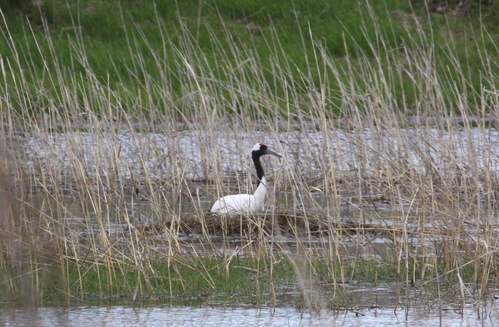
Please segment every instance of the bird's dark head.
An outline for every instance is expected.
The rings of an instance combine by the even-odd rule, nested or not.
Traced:
[[[260,157],[260,156],[268,154],[278,156],[276,157],[281,157],[280,155],[272,151],[265,145],[261,143],[256,143],[252,150],[252,156]]]

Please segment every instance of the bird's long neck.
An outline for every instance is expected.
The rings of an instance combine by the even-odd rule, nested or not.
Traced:
[[[258,179],[258,183],[257,186],[259,186],[264,176],[264,171],[260,161],[260,156],[258,155],[252,155],[252,157],[255,167],[257,174]]]
[[[257,172],[258,182],[257,188],[255,191],[254,196],[254,200],[257,207],[256,211],[259,212],[263,211],[266,192],[266,180],[264,175],[264,171],[261,164],[260,159],[260,155],[256,155],[254,154],[253,153],[252,158],[254,162],[255,168]]]

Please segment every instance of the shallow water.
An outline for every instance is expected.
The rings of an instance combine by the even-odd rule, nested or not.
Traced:
[[[69,326],[73,327],[88,326],[264,326],[414,326],[418,325],[435,326],[479,326],[490,327],[499,325],[498,300],[490,296],[481,301],[475,301],[476,293],[469,289],[471,295],[466,298],[464,306],[459,296],[451,286],[441,290],[445,296],[438,292],[436,285],[429,285],[419,287],[403,286],[397,283],[380,283],[376,285],[365,283],[352,283],[341,286],[337,297],[329,292],[314,294],[316,307],[323,308],[312,313],[303,307],[298,309],[292,304],[300,295],[294,291],[286,295],[286,300],[276,299],[277,303],[289,303],[289,305],[280,305],[274,306],[270,303],[260,305],[236,303],[221,304],[207,298],[202,304],[195,306],[189,305],[145,304],[104,306],[100,305],[29,307],[0,307],[0,326]],[[337,299],[342,307],[333,307]]]
[[[214,173],[208,168],[213,162],[212,153],[205,151],[207,147],[215,147],[224,153],[221,156],[215,150],[216,159],[221,161],[223,171],[234,173],[253,169],[248,150],[252,148],[256,140],[268,142],[278,152],[284,156],[282,160],[266,160],[266,166],[271,172],[274,168],[306,172],[309,178],[322,176],[318,173],[324,169],[322,153],[316,149],[327,147],[326,153],[339,171],[357,169],[365,162],[377,162],[381,168],[384,160],[393,160],[391,151],[380,153],[377,148],[385,150],[386,146],[404,149],[405,157],[414,167],[419,167],[424,171],[423,159],[418,151],[428,152],[437,167],[445,167],[449,157],[463,167],[474,164],[499,172],[499,162],[496,158],[499,154],[499,131],[494,128],[489,129],[457,127],[451,131],[436,128],[418,129],[403,129],[399,131],[399,137],[392,135],[392,131],[388,130],[383,133],[373,133],[366,129],[355,133],[339,129],[325,133],[312,129],[308,131],[262,132],[245,133],[239,130],[236,136],[224,131],[212,134],[202,130],[182,130],[168,134],[121,130],[116,133],[97,130],[90,132],[79,131],[64,133],[47,132],[29,135],[21,134],[19,142],[27,156],[26,165],[36,167],[42,166],[49,170],[59,170],[62,175],[69,173],[76,160],[89,173],[105,173],[111,166],[123,178],[138,176],[146,170],[149,175],[166,178],[181,165],[183,176],[190,179],[203,179]],[[363,149],[367,148],[367,153],[357,153]],[[301,158],[307,158],[307,162],[302,162]],[[111,156],[120,153],[115,159]],[[356,146],[360,142],[364,147]]]
[[[315,316],[288,307],[271,309],[242,308],[180,307],[157,306],[153,307],[103,306],[83,307],[47,307],[41,308],[5,309],[0,311],[0,326],[36,326],[40,327],[49,326],[69,326],[73,327],[88,326],[150,326],[291,326],[413,326],[417,325],[436,326],[496,326],[499,322],[497,315],[489,315],[483,319],[479,319],[472,308],[468,308],[463,315],[451,310],[445,310],[438,312],[428,312],[424,310],[411,310],[407,316],[405,310],[383,309],[368,309],[352,311],[334,312],[323,312]]]

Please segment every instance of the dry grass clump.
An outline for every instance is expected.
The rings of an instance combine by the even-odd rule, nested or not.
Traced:
[[[420,48],[418,53],[388,51],[371,40],[375,56],[388,56],[392,65],[387,73],[376,60],[361,56],[360,63],[341,66],[317,43],[317,57],[309,64],[339,75],[350,69],[362,70],[363,80],[327,80],[321,74],[319,86],[304,75],[311,88],[301,89],[284,72],[292,66],[276,66],[275,81],[287,91],[285,100],[270,89],[260,90],[245,80],[247,74],[264,85],[263,73],[253,61],[249,50],[234,46],[238,66],[229,83],[221,83],[206,67],[185,34],[185,49],[177,49],[178,74],[184,81],[184,98],[174,99],[165,91],[162,106],[146,100],[149,89],[168,90],[168,80],[149,80],[129,94],[146,94],[136,100],[99,82],[88,67],[86,89],[76,89],[78,76],[64,69],[49,57],[44,59],[57,68],[46,73],[61,86],[61,97],[45,99],[45,106],[32,115],[31,86],[19,76],[4,81],[0,103],[1,162],[0,197],[2,286],[16,294],[18,285],[30,285],[35,289],[43,267],[59,264],[67,281],[62,292],[69,294],[76,283],[83,286],[87,271],[79,271],[76,282],[65,273],[67,266],[87,264],[108,268],[102,278],[113,283],[130,264],[146,278],[156,277],[153,263],[160,259],[171,266],[204,255],[232,259],[235,254],[277,260],[277,253],[291,260],[304,295],[315,279],[305,273],[319,259],[327,262],[334,285],[349,282],[342,267],[353,261],[375,260],[397,265],[397,280],[415,284],[419,281],[457,279],[464,290],[463,274],[473,268],[467,278],[483,291],[489,288],[497,273],[497,208],[499,137],[496,128],[498,94],[482,89],[475,104],[463,101],[459,108],[448,107],[445,96],[460,96],[443,93],[442,83],[432,71],[432,48]],[[215,198],[234,192],[252,192],[255,179],[248,151],[257,140],[270,144],[284,159],[263,162],[271,185],[268,197],[268,211],[260,217],[216,217],[205,214]],[[409,74],[419,97],[415,108],[399,108],[404,95],[391,94],[389,84],[399,80]],[[393,255],[363,255],[380,237]],[[333,99],[341,98],[340,114],[334,117],[328,107]],[[314,297],[305,296],[307,307],[315,307]],[[331,92],[331,83],[339,84],[340,94]],[[147,78],[147,71],[137,59],[137,66]],[[5,77],[6,67],[25,63],[2,63]],[[73,53],[83,62],[85,51]],[[29,284],[15,284],[28,275]],[[229,245],[237,238],[237,250]],[[132,291],[148,293],[146,287]]]

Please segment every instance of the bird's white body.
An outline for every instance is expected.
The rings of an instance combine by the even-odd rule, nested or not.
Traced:
[[[258,186],[254,194],[244,194],[230,195],[220,198],[215,202],[209,212],[220,214],[252,214],[264,212],[264,206],[266,191],[266,180],[263,169],[260,162],[260,156],[268,154],[274,155],[279,157],[281,156],[268,149],[266,145],[258,143],[252,148],[252,158],[256,169],[259,182]]]
[[[264,208],[264,203],[266,192],[266,180],[264,176],[261,181],[254,194],[245,194],[229,195],[221,198],[216,201],[213,205],[210,211],[214,213],[225,214],[252,214],[259,213],[263,212]]]

